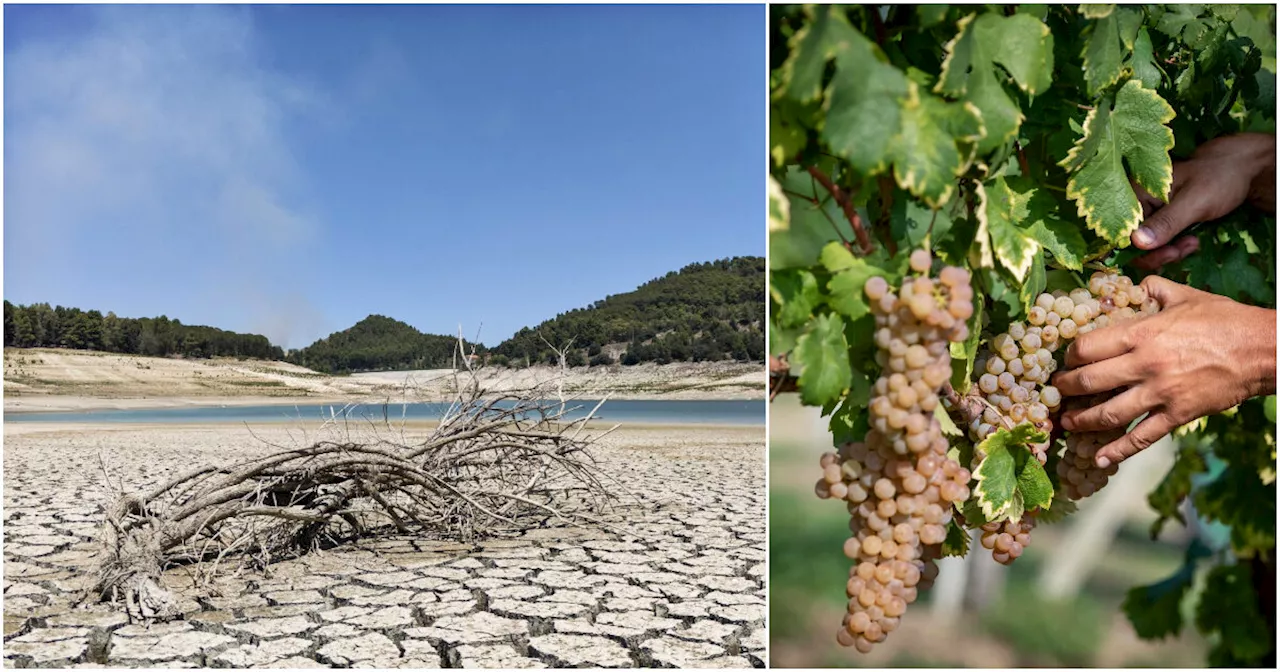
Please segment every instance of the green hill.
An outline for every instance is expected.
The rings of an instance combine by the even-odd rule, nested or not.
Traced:
[[[427,369],[452,367],[457,345],[455,337],[426,334],[403,322],[379,315],[371,315],[346,330],[335,333],[300,350],[290,351],[288,361],[319,371],[334,373],[362,371]]]
[[[491,363],[517,365],[556,361],[556,356],[543,339],[559,347],[573,339],[570,365],[686,361],[763,361],[765,354],[764,338],[766,266],[763,257],[737,257],[710,262],[693,264],[649,282],[631,292],[607,297],[585,308],[569,311],[532,328],[525,328],[492,350]]]

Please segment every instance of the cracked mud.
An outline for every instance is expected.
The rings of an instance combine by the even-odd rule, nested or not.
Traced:
[[[542,527],[520,535],[468,544],[403,536],[381,537],[271,565],[264,571],[224,571],[210,581],[191,567],[169,569],[163,582],[183,599],[183,620],[147,626],[128,623],[121,607],[105,604],[73,607],[95,560],[97,527],[108,493],[99,457],[108,466],[113,483],[135,491],[198,463],[232,460],[269,450],[240,427],[6,428],[4,459],[4,661],[6,667],[402,667],[406,668],[677,667],[722,668],[763,667],[767,660],[764,628],[766,560],[763,428],[657,427],[619,430],[594,450],[602,468],[626,485],[647,506],[630,510],[620,522],[628,534],[569,527]],[[253,430],[261,438],[291,445],[299,436],[281,427]]]

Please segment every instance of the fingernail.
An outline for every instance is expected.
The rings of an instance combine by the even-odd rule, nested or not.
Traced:
[[[1072,418],[1065,416],[1061,418],[1061,423],[1064,429],[1069,430],[1069,431],[1074,429],[1075,424]]]
[[[1151,246],[1155,241],[1155,235],[1148,227],[1140,227],[1133,235],[1133,239],[1136,244],[1141,247]]]
[[[1098,456],[1096,459],[1096,463],[1098,467],[1104,469],[1110,466],[1110,460],[1104,456]]]

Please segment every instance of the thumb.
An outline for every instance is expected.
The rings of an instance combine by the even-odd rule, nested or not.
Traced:
[[[1149,250],[1165,245],[1182,231],[1203,219],[1199,200],[1193,192],[1180,195],[1145,219],[1140,226],[1131,236],[1132,242],[1140,249]]]

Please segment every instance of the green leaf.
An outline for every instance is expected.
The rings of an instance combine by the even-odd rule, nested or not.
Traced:
[[[1182,37],[1189,32],[1193,35],[1200,31],[1202,22],[1196,18],[1203,10],[1203,5],[1187,4],[1165,5],[1165,11],[1156,24],[1156,29],[1168,36],[1176,39]]]
[[[1037,251],[1031,265],[1031,269],[1019,290],[1019,296],[1023,315],[1027,312],[1041,293],[1046,290],[1047,282],[1045,263],[1042,251]]]
[[[1211,483],[1198,490],[1193,498],[1197,511],[1205,519],[1218,521],[1231,528],[1232,543],[1238,550],[1274,548],[1276,541],[1276,489],[1274,480],[1269,486],[1258,471],[1250,467],[1231,464]]]
[[[792,356],[792,363],[801,366],[801,374],[798,383],[803,404],[815,406],[823,406],[843,395],[852,383],[852,373],[847,353],[848,347],[845,339],[843,319],[837,315],[821,315],[813,320],[808,331],[799,338]]]
[[[916,6],[917,17],[921,28],[930,28],[941,23],[945,18],[950,6],[945,4],[928,4]]]
[[[1047,436],[1029,424],[1020,424],[1012,430],[1001,428],[977,445],[975,450],[986,455],[973,475],[977,482],[975,492],[980,509],[987,520],[996,520],[1015,509],[1018,517],[1026,506],[1019,490],[1021,473],[1026,469],[1027,460],[1035,461],[1030,452],[1028,445],[1046,440]],[[1035,493],[1040,498],[1038,489]]]
[[[834,153],[847,159],[855,170],[865,175],[880,173],[887,169],[891,161],[891,146],[902,125],[902,101],[915,86],[896,68],[886,62],[876,45],[846,23],[840,20],[838,32],[841,37],[841,46],[836,55],[836,72],[830,85],[829,104],[822,135]]]
[[[962,432],[957,426],[948,413],[944,410],[942,405],[938,404],[934,410],[934,416],[939,422],[942,433],[947,436],[961,436]]]
[[[1172,109],[1156,92],[1143,88],[1140,81],[1131,80],[1114,96],[1114,105],[1106,99],[1086,117],[1085,133],[1060,165],[1074,172],[1068,181],[1067,196],[1076,202],[1078,211],[1092,229],[1114,246],[1127,247],[1131,233],[1139,226],[1142,214],[1141,206],[1130,185],[1123,161],[1128,163],[1134,180],[1150,193],[1167,202],[1172,176],[1171,160],[1167,151],[1174,145],[1173,134],[1166,124],[1175,117]]]
[[[777,315],[778,323],[784,327],[795,327],[804,325],[812,316],[813,311],[821,304],[822,299],[816,277],[807,270],[774,271],[770,276],[771,288],[771,295],[780,308]]]
[[[858,259],[848,250],[842,242],[833,241],[824,246],[820,254],[820,262],[825,269],[834,274],[844,270],[852,268],[858,263]]]
[[[1160,639],[1179,634],[1183,624],[1181,603],[1193,584],[1195,575],[1195,560],[1189,559],[1170,577],[1151,585],[1134,587],[1128,591],[1122,605],[1122,609],[1133,625],[1135,631],[1142,639]]]
[[[1186,522],[1179,507],[1192,490],[1192,477],[1205,471],[1207,466],[1203,456],[1193,444],[1184,444],[1179,448],[1175,462],[1160,483],[1148,496],[1148,501],[1158,517],[1152,524],[1150,530],[1151,537],[1155,540],[1168,520],[1175,519],[1185,526]]]
[[[770,155],[776,166],[782,166],[789,162],[803,150],[807,143],[807,137],[803,128],[785,123],[780,116],[775,114],[770,119]]]
[[[947,103],[926,94],[921,96],[917,85],[910,83],[906,100],[902,102],[900,132],[893,138],[891,155],[894,165],[894,176],[900,186],[923,200],[932,208],[941,207],[956,189],[956,178],[967,170],[968,160],[961,152],[957,142],[973,142],[983,137],[984,132],[980,112],[970,103]]]
[[[1223,282],[1222,291],[1225,295],[1242,301],[1246,295],[1259,302],[1267,302],[1270,297],[1268,284],[1265,276],[1253,261],[1244,246],[1236,246],[1222,261],[1222,276]]]
[[[858,402],[851,393],[844,400],[839,407],[832,415],[829,422],[829,428],[833,437],[833,445],[837,447],[848,443],[862,441],[865,437],[869,429],[869,421],[865,400]],[[857,371],[855,376],[861,376],[865,384],[866,376]]]
[[[1235,660],[1255,665],[1273,649],[1273,640],[1267,628],[1265,619],[1259,611],[1256,592],[1252,582],[1252,574],[1248,565],[1238,564],[1229,566],[1218,566],[1209,572],[1196,614],[1196,626],[1205,633],[1220,632],[1220,645],[1226,648]]]
[[[1079,9],[1082,16],[1088,19],[1100,19],[1111,15],[1116,6],[1113,4],[1080,4]]]
[[[774,201],[772,194],[770,199],[769,262],[771,270],[791,268],[808,268],[814,264],[823,248],[829,242],[840,238],[833,222],[843,221],[843,211],[825,191],[804,169],[791,165],[783,177],[780,189],[785,189],[784,200]]]
[[[980,16],[970,15],[960,20],[957,35],[945,47],[946,55],[935,91],[956,98],[961,98],[972,103],[980,110],[987,135],[976,146],[979,154],[985,154],[1015,138],[1024,116],[1018,105],[1004,90],[1002,85],[1003,73],[1007,72],[1022,91],[1032,96],[1047,89],[1051,81],[1053,69],[1053,35],[1043,22],[1028,14],[1017,14],[1007,17],[995,12],[987,12]]]
[[[942,554],[945,558],[954,556],[963,557],[967,555],[970,545],[970,537],[968,531],[953,520],[947,527],[947,533],[942,545]]]
[[[1095,21],[1085,43],[1083,54],[1084,64],[1084,75],[1088,96],[1094,98],[1119,81],[1124,72],[1120,33],[1120,26],[1117,13],[1113,11]]]
[[[1036,520],[1038,525],[1048,525],[1060,522],[1078,510],[1077,504],[1065,496],[1065,494],[1055,491],[1054,497],[1051,506],[1043,508],[1037,516]]]
[[[769,345],[770,355],[775,356],[780,356],[789,353],[795,346],[797,340],[802,331],[799,329],[785,329],[775,324],[771,324],[769,331]]]
[[[1017,487],[1022,496],[1025,508],[1029,510],[1050,508],[1053,502],[1054,490],[1046,471],[1036,458],[1030,457],[1025,462],[1022,469],[1017,475]]]
[[[1158,88],[1162,81],[1162,74],[1155,60],[1154,50],[1148,30],[1144,27],[1139,30],[1134,44],[1133,53],[1130,63],[1133,69],[1135,78],[1142,82],[1144,87],[1154,90]]]
[[[978,205],[976,213],[980,221],[980,230],[984,229],[989,233],[994,254],[1020,283],[1025,279],[1033,258],[1039,250],[1039,245],[1021,225],[1027,215],[1027,202],[1030,198],[1030,193],[1017,193],[1011,190],[1003,177],[997,177],[987,184],[979,183],[977,187]]]
[[[787,61],[780,67],[780,78],[783,83],[778,93],[802,103],[818,99],[821,95],[821,86],[826,64],[834,54],[837,45],[828,33],[834,22],[843,19],[843,14],[834,20],[831,6],[808,6],[804,10],[810,19],[792,37],[790,44],[791,48]]]
[[[1277,399],[1276,395],[1271,395],[1265,398],[1265,415],[1268,421],[1275,424],[1277,420]]]
[[[1065,222],[1058,208],[1058,201],[1045,190],[1035,190],[1027,203],[1024,224],[1029,236],[1052,254],[1055,261],[1062,267],[1078,271],[1083,270],[1083,259],[1087,251],[1087,246],[1077,224]]]
[[[952,225],[952,219],[946,208],[938,210],[927,208],[901,191],[895,197],[890,218],[890,232],[893,238],[905,247],[912,248],[920,247],[931,234],[933,240],[938,240],[948,235]]]
[[[872,277],[883,276],[885,272],[868,264],[863,259],[854,259],[854,265],[836,274],[827,284],[829,295],[827,302],[833,309],[855,321],[870,312],[863,290],[866,281]]]

